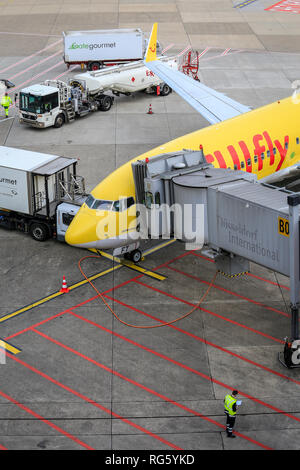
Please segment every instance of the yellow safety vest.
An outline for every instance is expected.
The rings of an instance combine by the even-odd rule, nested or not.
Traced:
[[[234,416],[237,414],[232,409],[233,404],[237,402],[237,400],[230,395],[229,394],[225,396],[224,402],[224,406],[225,410],[229,413],[230,416]]]
[[[12,102],[11,98],[8,96],[6,96],[4,95],[1,100],[1,105],[7,107],[5,106],[9,107]]]

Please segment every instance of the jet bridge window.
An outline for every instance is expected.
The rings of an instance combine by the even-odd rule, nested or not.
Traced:
[[[160,197],[160,193],[158,192],[156,192],[155,195],[155,203],[156,205],[160,205],[161,203]]]
[[[146,192],[145,195],[145,204],[148,209],[151,209],[151,207],[153,204],[153,194],[150,192]]]

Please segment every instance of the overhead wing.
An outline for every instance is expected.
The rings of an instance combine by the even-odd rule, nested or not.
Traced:
[[[145,65],[165,82],[177,93],[181,96],[205,118],[212,124],[214,124],[250,111],[251,108],[241,104],[210,88],[177,70],[172,69],[166,64],[157,59],[156,55],[157,35],[157,22],[153,26],[144,61]]]

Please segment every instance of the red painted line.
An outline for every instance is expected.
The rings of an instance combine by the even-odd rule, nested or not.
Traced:
[[[232,48],[228,48],[225,50],[224,51],[221,55],[224,56],[228,54],[231,49]]]
[[[168,325],[168,326],[181,332],[197,340],[216,348],[221,350],[226,353],[230,354],[260,367],[260,365],[243,357],[231,352],[231,351],[214,344],[187,331],[173,325]],[[240,394],[262,405],[271,409],[292,419],[300,422],[300,418],[293,415],[289,414],[284,411],[258,399],[239,390]],[[163,323],[165,321],[146,313],[115,298],[109,296],[105,296],[108,298],[118,303],[143,315]],[[83,320],[92,324],[97,327],[106,330],[105,328],[72,312],[69,313]],[[228,386],[208,376],[203,377],[222,386],[228,389]],[[126,337],[125,340],[134,343]],[[115,335],[123,339],[121,335]],[[139,347],[146,348],[139,344]],[[199,376],[198,371],[194,372]],[[138,343],[134,344],[138,346]]]
[[[245,329],[260,335],[268,337],[273,339],[276,340],[276,339],[271,337],[260,331],[235,321],[216,313],[205,308],[199,306],[198,309],[218,318],[228,322],[235,325],[236,326],[241,327]],[[179,298],[165,292],[164,291],[164,295],[166,295],[176,300],[186,304],[187,305],[194,307],[197,305],[187,301]],[[142,284],[142,283],[138,281],[134,281],[140,284]],[[160,292],[163,293],[163,291]]]
[[[1,70],[0,69],[0,73],[6,72],[7,71],[14,67],[23,63],[29,60],[42,52],[43,52],[62,42],[62,39],[61,39],[56,42],[42,49],[27,57]]]
[[[37,327],[56,318],[61,316],[68,312],[68,310],[59,313],[47,318],[48,319],[46,319],[28,327],[5,338],[5,340],[8,340],[13,338],[17,336],[27,332],[31,330],[32,328]]]
[[[38,78],[46,73],[51,70],[58,67],[59,66],[65,62],[63,61],[61,61],[56,64],[50,67],[42,72],[27,80],[21,84],[13,88],[13,92],[18,89],[22,87],[24,85],[30,82],[31,82],[37,78]]]
[[[256,301],[247,297],[230,290],[224,288],[215,284],[212,284],[213,287],[217,289],[227,293],[231,295],[242,299],[259,306],[265,309],[273,311],[282,315],[286,317],[290,317],[290,315],[285,312],[282,311],[272,307],[266,305],[258,301]],[[198,282],[208,285],[210,285],[210,283],[195,276],[173,267],[169,266],[168,265],[168,269],[173,270],[173,271],[192,279],[196,280]]]
[[[50,60],[54,57],[60,54],[62,54],[62,51],[59,51],[43,59],[36,63],[21,71],[10,77],[9,80],[11,80],[17,77],[34,68]]]
[[[186,301],[177,297],[173,296],[173,295],[161,290],[148,285],[140,281],[135,281],[136,283],[155,291],[167,296],[184,303],[188,303],[190,305],[195,306],[195,304]],[[261,365],[258,366],[262,368],[273,374],[292,382],[298,385],[300,385],[300,381],[294,379],[278,372]],[[210,312],[204,308],[198,307],[201,310],[209,312],[214,314],[214,312]],[[258,365],[258,364],[252,361],[245,358],[246,361],[252,363]],[[232,353],[236,357],[240,358],[242,357],[234,353]]]
[[[72,440],[81,446],[89,450],[95,450],[95,449],[91,447],[71,434],[61,428],[50,421],[44,418],[40,415],[35,412],[31,409],[0,390],[0,396],[4,397],[4,398],[18,406],[20,408],[28,413],[38,420],[43,422],[55,430]]]
[[[0,450],[9,450],[7,448],[0,444]]]
[[[171,44],[170,44],[163,49],[162,52],[163,54],[168,51],[168,50],[174,46],[174,43],[173,43]]]
[[[74,309],[79,308],[96,299],[100,296],[96,295],[92,297],[71,307],[70,308],[48,318],[36,324],[30,326],[5,338],[8,340],[26,332],[33,327],[38,326],[68,312]],[[141,278],[144,274],[140,274],[134,277],[127,281],[123,282],[116,286],[107,290],[102,292],[102,296],[103,295],[110,292],[114,290],[122,287],[137,279]],[[192,251],[189,251],[177,256],[153,269],[154,271],[166,266],[171,263],[175,262],[175,261],[184,257],[192,253]]]
[[[37,330],[33,329],[33,331],[50,341],[59,346],[92,363],[98,367],[105,370],[118,377],[158,397],[183,409],[193,413],[214,424],[225,429],[225,426],[199,413],[194,411],[157,392],[139,383],[94,360],[90,358],[62,343]],[[147,351],[152,352],[152,350],[118,334],[94,322],[90,321],[79,315],[70,312],[70,314],[107,332],[127,341],[128,342],[134,345],[141,347]],[[239,433],[235,433],[238,435],[264,448],[272,450],[259,442],[252,439]],[[164,356],[156,352],[154,353],[160,357],[164,357]],[[170,360],[175,363],[177,363],[177,361]]]
[[[61,388],[67,391],[81,399],[104,412],[116,418],[120,419],[127,424],[162,442],[166,444],[170,447],[180,450],[183,450],[178,447],[164,439],[130,420],[123,417],[103,406],[99,403],[75,390],[66,385],[65,385],[53,378],[32,366],[26,363],[20,359],[6,352],[6,356],[12,359],[38,375],[43,378],[47,380]]]
[[[251,273],[247,273],[245,274],[249,276],[263,281],[267,283],[271,284],[277,287],[279,286],[284,289],[289,290],[290,290],[289,287],[286,286],[281,284],[277,284],[277,283],[264,278],[253,274]],[[194,251],[191,251],[190,254],[192,254],[192,255],[213,263],[215,263],[215,261],[214,260],[199,254]]]
[[[76,65],[74,66],[69,68],[68,70],[53,78],[51,79],[54,80],[55,80],[67,74],[67,73],[72,71],[78,67],[78,65]]]
[[[251,273],[247,273],[248,276],[255,278],[262,281],[273,285],[277,287],[279,286],[280,287],[286,290],[290,290],[290,288],[284,285],[276,283],[277,282],[271,281],[269,280],[264,278],[257,275],[255,275]]]

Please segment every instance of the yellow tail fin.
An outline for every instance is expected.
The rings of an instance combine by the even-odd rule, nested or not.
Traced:
[[[145,59],[146,62],[154,61],[158,58],[156,57],[157,37],[157,23],[154,23],[152,29],[148,44],[148,46]]]

